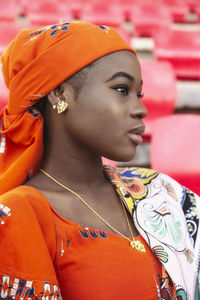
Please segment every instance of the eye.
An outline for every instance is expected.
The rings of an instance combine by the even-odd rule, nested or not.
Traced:
[[[140,99],[144,97],[144,93],[139,92],[137,95],[138,98]]]
[[[112,88],[117,91],[121,94],[124,95],[128,95],[129,90],[128,87],[129,86],[119,86]]]

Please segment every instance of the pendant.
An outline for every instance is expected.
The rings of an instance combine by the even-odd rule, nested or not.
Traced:
[[[133,242],[131,239],[130,243],[131,247],[141,252],[146,252],[146,250],[144,246],[141,242],[137,240],[133,240]]]

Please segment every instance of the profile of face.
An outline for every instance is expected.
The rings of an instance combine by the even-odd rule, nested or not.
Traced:
[[[87,74],[87,78],[76,99],[74,98],[71,87],[65,82],[63,95],[69,105],[69,109],[65,115],[64,126],[66,133],[71,140],[83,149],[87,149],[107,158],[118,161],[127,161],[132,159],[136,152],[136,147],[141,141],[141,135],[145,129],[142,120],[146,115],[147,111],[140,99],[142,91],[142,83],[140,66],[137,57],[129,51],[119,51],[107,55],[97,60]]]

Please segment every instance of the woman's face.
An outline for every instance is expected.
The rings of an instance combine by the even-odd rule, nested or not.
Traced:
[[[136,151],[136,147],[141,141],[141,135],[145,129],[141,119],[148,114],[140,99],[142,88],[141,72],[138,60],[134,54],[128,51],[120,51],[105,56],[97,61],[87,74],[87,79],[76,100],[70,101],[69,105],[69,109],[66,114],[65,124],[65,128],[70,136],[79,146],[90,150],[110,159],[118,161],[126,161],[131,160],[134,156]]]

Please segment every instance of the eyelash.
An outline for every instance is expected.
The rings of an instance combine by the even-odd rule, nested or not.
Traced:
[[[124,90],[124,92],[120,91],[119,92],[123,94],[124,96],[127,95],[128,95],[129,90],[127,86],[117,86],[119,87],[115,87],[114,90],[118,91],[117,90],[120,89]],[[137,95],[138,98],[140,99],[144,97],[144,93],[139,92]]]
[[[124,95],[128,95],[128,91],[129,93],[128,88],[127,86],[117,86],[119,87],[115,87],[114,89]],[[119,91],[119,89],[123,90],[124,91]]]

